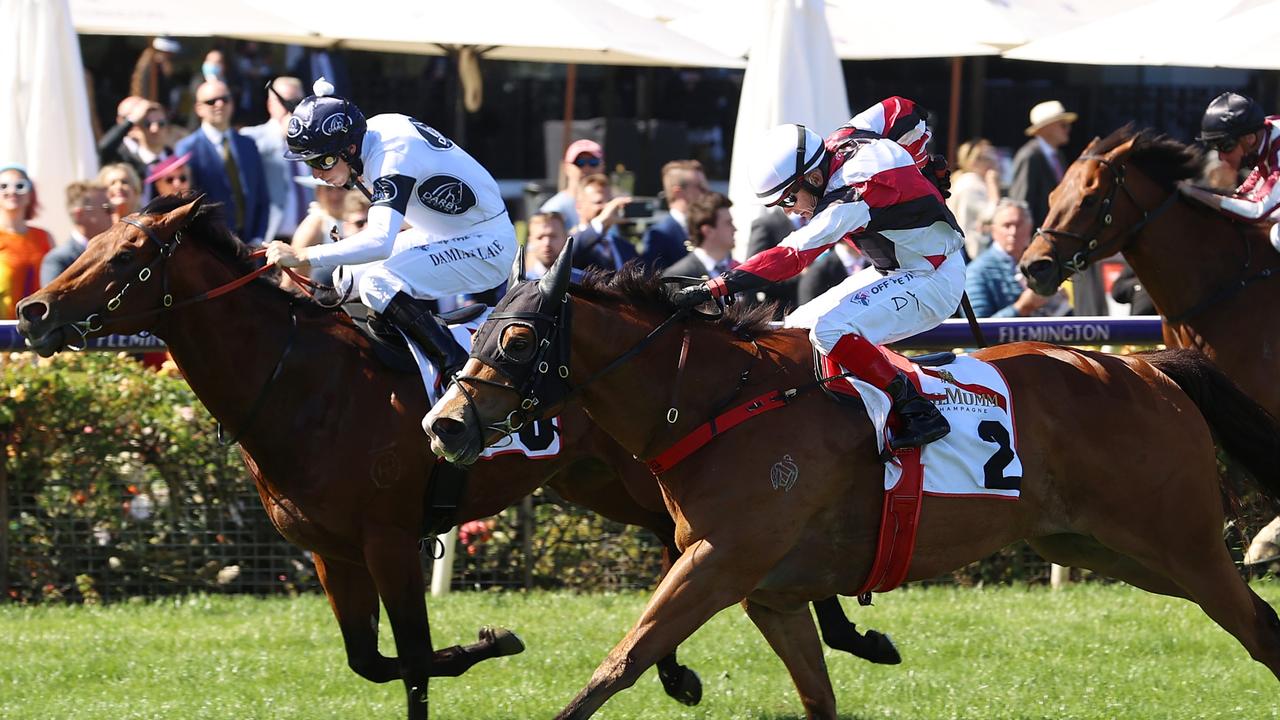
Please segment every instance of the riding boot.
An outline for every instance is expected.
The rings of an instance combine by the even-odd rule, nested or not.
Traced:
[[[892,400],[892,410],[901,420],[900,426],[890,442],[891,450],[919,447],[942,438],[951,431],[949,423],[932,402],[920,394],[907,376],[895,368],[876,347],[860,335],[850,334],[841,338],[832,349],[829,356],[843,367],[886,392]]]
[[[440,369],[445,385],[458,373],[468,360],[469,353],[457,343],[448,327],[432,312],[425,301],[416,299],[404,292],[397,292],[388,304],[383,314],[396,324],[420,348],[430,361]]]

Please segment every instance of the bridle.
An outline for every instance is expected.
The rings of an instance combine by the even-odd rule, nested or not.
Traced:
[[[463,397],[481,432],[496,431],[503,437],[516,433],[528,422],[539,419],[544,412],[570,399],[641,353],[674,325],[688,317],[689,309],[678,309],[634,345],[578,385],[570,384],[571,305],[569,294],[563,293],[558,301],[541,295],[537,311],[494,312],[475,336],[471,356],[492,368],[509,382],[502,382],[459,373],[451,382]],[[469,388],[470,384],[490,386],[515,394],[519,399],[518,406],[500,421],[488,422],[484,420]],[[508,327],[525,326],[535,335],[536,347],[534,356],[522,361],[509,357],[502,348],[501,339]],[[687,333],[677,372],[681,372],[687,353]],[[513,288],[512,292],[528,292],[535,283],[530,282]],[[669,422],[675,422],[669,413]]]
[[[175,302],[169,288],[167,264],[180,245],[185,226],[179,227],[167,241],[160,238],[155,229],[141,221],[141,215],[136,214],[122,218],[122,222],[137,228],[160,249],[157,257],[140,270],[133,281],[126,282],[119,292],[108,300],[102,310],[91,313],[85,319],[68,324],[80,337],[80,346],[68,342],[68,347],[74,350],[84,350],[88,335],[102,330],[108,321],[123,321],[160,314],[222,296],[245,285],[272,269],[273,265],[265,265],[229,282],[197,295]],[[284,348],[270,375],[259,391],[238,431],[229,441],[223,437],[221,422],[217,431],[218,441],[222,446],[235,444],[252,423],[263,404],[269,388],[280,375],[296,335],[297,319],[293,301],[289,303],[290,326]],[[142,285],[159,275],[162,293],[159,307],[119,316],[105,317],[119,309],[126,294],[135,284]],[[282,269],[304,286],[303,278],[288,268]],[[252,256],[264,255],[266,251],[258,250]],[[149,334],[149,330],[139,334]]]
[[[1133,205],[1142,212],[1142,216],[1134,225],[1118,235],[1117,246],[1122,245],[1130,236],[1135,236],[1148,224],[1164,213],[1177,201],[1179,194],[1175,189],[1162,204],[1152,210],[1147,210],[1137,199],[1126,184],[1124,162],[1114,162],[1100,155],[1089,154],[1081,156],[1080,160],[1095,160],[1112,173],[1115,179],[1110,191],[1099,207],[1097,217],[1094,222],[1095,231],[1088,236],[1066,230],[1038,228],[1035,235],[1060,236],[1078,241],[1082,247],[1066,261],[1060,260],[1056,243],[1050,244],[1054,264],[1058,271],[1060,283],[1071,275],[1086,269],[1101,255],[1100,235],[1113,223],[1112,206],[1118,194],[1121,190]]]

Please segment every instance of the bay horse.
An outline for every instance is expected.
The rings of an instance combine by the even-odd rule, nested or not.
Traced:
[[[1197,149],[1147,131],[1137,132],[1125,126],[1103,139],[1095,139],[1067,170],[1060,185],[1052,192],[1046,221],[1021,258],[1021,270],[1034,290],[1048,295],[1082,266],[1121,251],[1164,318],[1163,337],[1167,346],[1200,349],[1273,416],[1280,416],[1280,384],[1274,380],[1280,353],[1280,316],[1264,310],[1280,306],[1280,256],[1269,243],[1267,225],[1241,222],[1182,196],[1175,187],[1179,181],[1198,178],[1204,160]]]
[[[280,287],[276,275],[265,275],[231,291],[209,298],[211,288],[231,288],[257,268],[247,248],[227,230],[216,205],[190,195],[164,197],[90,241],[84,254],[57,279],[19,304],[19,329],[35,352],[47,357],[95,334],[151,331],[164,340],[190,386],[214,417],[236,437],[270,520],[286,539],[312,553],[318,576],[340,628],[350,669],[372,682],[404,681],[410,719],[427,717],[428,677],[459,675],[478,661],[522,651],[520,640],[505,629],[482,628],[478,643],[432,651],[419,550],[427,480],[436,461],[419,424],[428,407],[419,374],[392,372],[376,358],[371,342],[347,316]],[[456,523],[493,515],[546,482],[566,499],[616,521],[647,528],[663,542],[667,564],[675,549],[673,524],[651,474],[585,416],[571,409],[562,420],[562,453],[554,460],[530,461],[518,456],[501,456],[473,467],[456,511]],[[898,654],[887,637],[873,631],[859,636],[834,597],[817,609],[830,645],[875,662],[895,662]],[[692,705],[702,696],[698,675],[678,662],[674,652],[659,662],[659,677],[668,695]],[[379,603],[387,609],[398,656],[378,652]]]
[[[786,404],[726,431],[658,477],[682,554],[655,591],[639,619],[557,718],[585,719],[719,611],[739,601],[787,668],[809,718],[836,718],[836,701],[807,605],[812,599],[857,592],[872,566],[883,499],[883,469],[873,428],[866,418],[814,391],[812,348],[801,330],[768,330],[763,313],[733,309],[714,322],[675,308],[658,278],[626,269],[612,275],[590,275],[579,285],[569,286],[567,248],[546,277],[512,288],[477,334],[467,366],[424,420],[437,455],[466,463],[514,427],[568,404],[579,404],[629,452],[653,459],[730,406],[777,391]],[[1177,350],[1141,356],[1116,356],[1037,343],[1018,343],[981,351],[1007,379],[1015,405],[1015,430],[1024,473],[1017,502],[931,495],[924,498],[907,581],[931,578],[974,561],[1023,538],[1048,560],[1108,574],[1146,590],[1190,599],[1280,678],[1280,618],[1242,581],[1221,538],[1224,487],[1217,471],[1214,436],[1255,475],[1270,498],[1280,497],[1280,426],[1199,353]],[[789,455],[788,481],[779,485],[775,465]]]

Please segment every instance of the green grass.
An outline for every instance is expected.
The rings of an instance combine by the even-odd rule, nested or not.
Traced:
[[[845,604],[859,626],[891,632],[905,659],[899,667],[874,666],[828,650],[827,659],[844,719],[1230,718],[1234,720],[1280,717],[1280,695],[1275,678],[1193,605],[1120,586],[1087,585],[1066,590],[911,588],[879,598],[872,609]],[[400,684],[373,685],[347,670],[339,636],[324,599],[310,596],[292,600],[202,597],[100,608],[0,606],[0,719],[82,719],[401,718],[404,712]],[[581,688],[598,662],[629,627],[645,601],[645,595],[457,594],[430,602],[436,647],[471,641],[480,624],[501,623],[519,631],[529,648],[523,655],[483,663],[461,677],[431,682],[432,718],[550,718]],[[597,718],[742,718],[770,720],[803,716],[786,672],[740,609],[732,608],[714,618],[682,647],[681,660],[701,673],[705,695],[699,708],[685,708],[666,698],[652,670],[605,706]],[[1262,582],[1256,589],[1274,605],[1280,605],[1280,584]],[[382,635],[386,652],[391,638],[384,619]]]

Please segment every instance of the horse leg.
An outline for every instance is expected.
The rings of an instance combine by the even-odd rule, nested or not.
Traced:
[[[425,589],[416,539],[406,534],[385,531],[372,533],[366,540],[363,550],[367,567],[387,612],[396,644],[400,674],[406,691],[408,720],[425,720],[428,716],[428,683],[432,662],[432,650],[425,596]]]
[[[339,560],[327,561],[320,554],[312,553],[318,576],[340,628],[350,669],[360,676],[375,683],[383,683],[400,678],[399,667],[395,660],[379,654],[377,643],[377,630],[379,622],[379,601],[373,581],[364,567]]]
[[[613,695],[631,686],[645,670],[670,652],[719,611],[740,600],[755,586],[764,571],[754,574],[751,568],[743,567],[743,559],[772,562],[772,558],[752,547],[750,552],[737,553],[716,547],[704,538],[690,545],[658,586],[638,621],[598,667],[587,685],[557,716],[558,720],[582,720],[589,717]]]
[[[695,706],[700,702],[702,695],[702,685],[699,675],[693,670],[679,663],[677,659],[677,648],[658,660],[656,665],[659,679],[667,695],[681,703],[690,706]],[[664,545],[663,556],[663,570],[659,578],[659,582],[669,574],[675,560],[679,558],[681,553],[674,543],[674,525],[672,531],[659,536]]]
[[[817,631],[807,606],[801,605],[799,609],[788,612],[772,609],[748,598],[741,601],[744,609],[788,669],[805,709],[808,720],[833,719],[837,718],[835,696],[825,664]]]
[[[858,633],[855,624],[849,620],[837,595],[812,603],[817,617],[822,639],[825,644],[833,649],[849,653],[855,656],[877,664],[900,664],[901,657],[889,636],[874,630],[868,630],[865,635]]]

